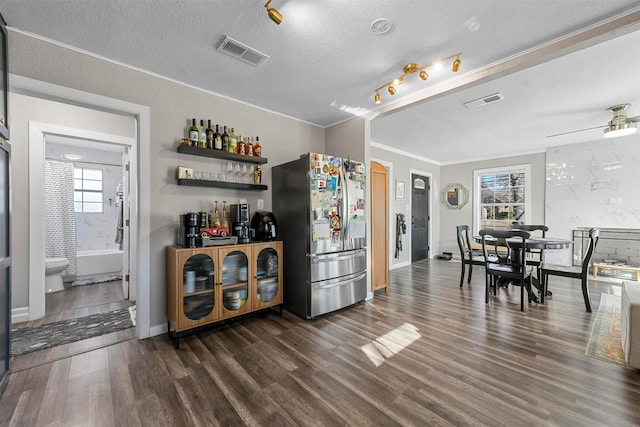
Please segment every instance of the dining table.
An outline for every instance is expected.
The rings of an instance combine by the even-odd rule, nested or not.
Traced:
[[[528,249],[545,250],[560,249],[565,249],[571,247],[574,243],[570,240],[561,238],[549,237],[539,237],[531,236],[525,240],[525,247]],[[520,248],[522,242],[520,238],[513,238],[505,240],[511,249]],[[540,282],[540,278],[532,276],[531,281],[531,285],[536,288],[539,292],[542,292],[542,283]],[[519,251],[512,251],[512,262],[519,263]],[[496,239],[492,239],[491,236],[487,236],[486,241],[489,244],[494,245],[497,243]],[[482,243],[482,236],[476,234],[473,239],[478,243]],[[539,300],[537,296],[533,294],[529,295],[533,301],[537,303]],[[546,296],[551,296],[552,292],[547,290]]]

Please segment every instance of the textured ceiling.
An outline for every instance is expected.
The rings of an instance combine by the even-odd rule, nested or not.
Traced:
[[[372,118],[372,139],[375,143],[444,163],[540,151],[545,147],[602,138],[601,130],[548,139],[546,135],[605,124],[610,118],[607,107],[624,102],[633,102],[629,115],[640,115],[640,7],[637,0],[346,0],[274,0],[271,5],[285,16],[279,27],[268,19],[262,0],[152,0],[0,0],[0,10],[11,29],[44,37],[272,111],[325,127],[359,114]],[[383,104],[373,104],[373,90],[400,73],[407,62],[423,64],[462,50],[460,73],[434,72],[426,83],[409,77],[393,98],[383,91]],[[270,56],[264,64],[255,68],[215,50],[225,34]],[[461,103],[500,91],[506,100],[477,110],[467,110]],[[394,29],[385,35],[374,35],[369,25],[378,18],[390,19]],[[607,29],[594,36],[583,29],[590,27]],[[627,21],[607,27],[607,22],[619,22],[622,15]],[[563,37],[569,42],[553,44]],[[579,33],[575,40],[565,38]]]

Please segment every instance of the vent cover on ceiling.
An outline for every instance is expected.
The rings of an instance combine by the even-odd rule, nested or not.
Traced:
[[[500,93],[497,93],[490,95],[471,101],[463,103],[468,108],[473,109],[496,102],[503,100],[504,96]]]
[[[257,67],[269,59],[269,56],[258,51],[238,41],[226,36],[218,46],[217,50],[225,53],[249,64]]]

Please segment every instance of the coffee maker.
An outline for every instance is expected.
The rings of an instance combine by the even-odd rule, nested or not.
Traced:
[[[249,243],[253,235],[253,230],[249,228],[249,205],[246,203],[230,204],[230,216],[232,223],[232,235],[237,236],[239,244]]]
[[[197,241],[199,234],[199,230],[200,216],[198,213],[191,212],[181,215],[179,231],[179,237],[178,242],[183,246],[189,248],[195,248],[197,245]]]

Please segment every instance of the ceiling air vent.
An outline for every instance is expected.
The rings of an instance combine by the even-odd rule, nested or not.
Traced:
[[[476,108],[503,100],[504,96],[500,93],[497,93],[490,95],[471,101],[463,103],[467,108],[472,109]]]
[[[225,53],[249,64],[257,67],[266,61],[270,57],[238,41],[226,36],[218,46],[217,50]]]

